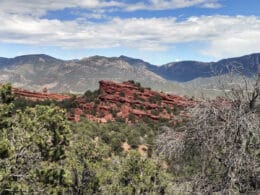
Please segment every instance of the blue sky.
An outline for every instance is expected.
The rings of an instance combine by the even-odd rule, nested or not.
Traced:
[[[61,0],[57,1],[47,0],[1,0],[0,5],[0,57],[12,57],[27,54],[43,53],[62,59],[78,59],[94,55],[113,56],[124,55],[142,59],[154,64],[159,65],[172,61],[187,60],[214,61],[225,58],[260,52],[260,0],[147,0],[143,1],[131,0]]]

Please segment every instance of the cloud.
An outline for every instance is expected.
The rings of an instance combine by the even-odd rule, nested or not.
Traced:
[[[154,18],[125,18],[127,19],[108,17],[105,21],[97,23],[91,22],[87,18],[94,18],[99,19],[103,17],[105,13],[104,8],[112,9],[116,7],[119,7],[131,10],[148,9],[174,9],[192,6],[209,7],[214,8],[220,6],[218,0],[149,0],[148,3],[134,3],[130,5],[125,3],[119,3],[119,1],[85,0],[76,0],[72,1],[62,0],[57,1],[49,0],[38,0],[36,5],[33,1],[21,0],[17,1],[13,0],[7,1],[0,1],[0,42],[22,44],[30,44],[44,46],[55,46],[65,48],[75,48],[79,49],[92,48],[104,48],[121,47],[152,51],[163,51],[168,50],[180,43],[186,43],[201,42],[208,47],[198,48],[202,54],[209,56],[218,57],[234,56],[242,54],[260,51],[260,18],[255,16],[222,16],[224,15],[191,17],[185,20],[179,21],[174,17]],[[69,21],[63,21],[56,19],[45,19],[41,18],[50,10],[59,10],[67,7],[83,8],[93,10],[85,15],[79,15],[77,19]]]
[[[65,9],[66,8],[72,8],[93,9],[97,9],[109,7],[120,7],[124,5],[124,4],[117,1],[91,0],[60,0],[56,1],[50,0],[39,0],[35,1],[21,0],[3,0],[1,1],[0,2],[0,12],[8,14],[23,15],[28,15],[37,17],[45,15],[48,11],[61,10]]]
[[[205,8],[217,8],[221,7],[221,3],[220,5],[219,0],[149,0],[148,3],[143,3],[129,4],[126,9],[129,11],[142,10],[163,10],[178,9],[182,8],[191,7],[195,6]]]
[[[216,9],[222,7],[222,5],[220,3],[216,2],[207,2],[209,3],[205,3],[200,6],[204,8],[209,8]]]
[[[206,55],[217,57],[222,57],[228,55],[237,55],[239,54],[260,51],[260,18],[253,16],[209,16],[191,17],[183,21],[177,21],[174,17],[164,18],[127,18],[129,19],[114,18],[104,23],[98,23],[71,21],[49,20],[36,18],[28,16],[19,16],[7,14],[0,14],[0,20],[1,24],[0,33],[0,42],[30,44],[52,46],[56,46],[64,48],[105,48],[118,47],[135,48],[141,50],[161,51],[166,50],[179,43],[186,43],[199,41],[205,43],[209,46],[200,52]]]
[[[212,40],[208,48],[202,51],[202,55],[203,54],[207,56],[211,56],[217,58],[222,58],[227,56],[232,57],[251,53],[260,52],[260,39],[259,41],[260,34],[260,30],[254,29],[256,30],[246,30],[239,33],[235,32],[229,35],[224,35],[215,40]]]
[[[196,6],[211,8],[216,8],[220,7],[219,0],[148,0],[145,4],[145,1],[141,1],[136,3],[124,3],[117,0],[60,0],[56,1],[50,0],[39,0],[35,1],[21,0],[0,0],[0,12],[8,14],[24,15],[28,15],[36,17],[43,16],[49,11],[62,10],[66,8],[78,8],[90,10],[94,10],[112,7],[116,7],[125,10],[129,11],[142,10],[154,10],[175,9]]]

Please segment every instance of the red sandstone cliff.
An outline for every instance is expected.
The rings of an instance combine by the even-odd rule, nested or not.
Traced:
[[[99,93],[92,102],[88,102],[86,97],[84,96],[71,100],[76,102],[78,106],[69,115],[69,119],[75,121],[79,121],[81,117],[86,117],[87,119],[103,123],[117,120],[124,121],[128,123],[135,122],[146,119],[157,120],[171,120],[175,124],[182,119],[179,119],[184,116],[180,111],[195,104],[195,101],[189,98],[182,97],[163,93],[150,90],[150,89],[141,87],[139,84],[132,81],[120,83],[116,83],[111,81],[100,81]],[[42,93],[32,92],[14,88],[13,91],[16,96],[36,101],[53,100],[58,101],[69,100],[71,97],[67,95],[47,93],[47,89]]]
[[[43,93],[36,92],[32,92],[27,90],[17,89],[19,88],[13,88],[13,91],[14,95],[22,98],[29,99],[33,101],[40,101],[49,100],[62,101],[71,97],[67,95],[66,95],[50,93],[47,93],[47,91],[45,88]]]
[[[95,102],[87,103],[84,101],[84,97],[78,98],[77,101],[79,105],[79,109],[81,110],[80,115],[88,118],[88,119],[100,122],[114,121],[117,120],[128,122],[135,122],[147,118],[154,120],[158,120],[165,119],[163,120],[177,119],[178,111],[184,108],[195,105],[195,101],[191,99],[182,97],[179,96],[156,92],[146,88],[144,88],[137,84],[133,82],[129,82],[117,83],[110,81],[100,81],[100,87],[99,89],[100,93]],[[76,117],[78,120],[79,111],[75,110],[74,114],[71,118]]]

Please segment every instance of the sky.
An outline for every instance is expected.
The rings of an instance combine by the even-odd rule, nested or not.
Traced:
[[[131,0],[9,0],[0,0],[0,57],[12,57],[29,54],[45,54],[62,59],[78,59],[95,55],[99,55],[108,57],[124,55],[142,59],[156,65],[161,65],[169,62],[185,60],[216,61],[224,58],[235,57],[260,52],[260,0],[147,0],[141,1]]]

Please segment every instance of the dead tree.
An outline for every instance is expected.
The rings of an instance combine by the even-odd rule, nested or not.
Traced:
[[[158,151],[166,156],[172,162],[173,167],[177,165],[183,169],[192,163],[193,171],[185,178],[190,181],[194,193],[209,194],[216,192],[223,193],[221,194],[255,192],[260,189],[259,166],[260,126],[260,120],[255,113],[255,103],[259,95],[259,76],[253,81],[248,82],[246,77],[239,83],[229,82],[225,84],[222,76],[222,86],[225,97],[211,101],[206,101],[202,102],[190,110],[191,119],[180,128],[170,129],[159,136],[157,140]],[[232,77],[226,77],[231,81]],[[182,136],[176,137],[177,134]]]

